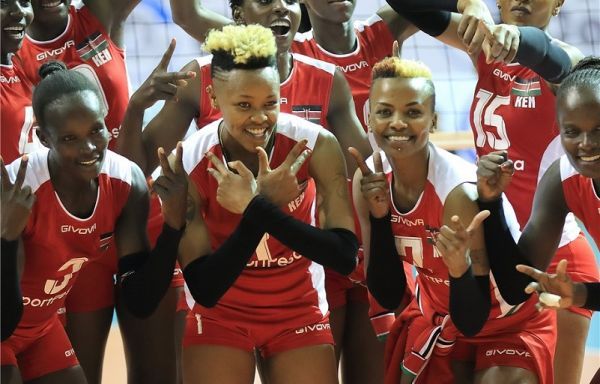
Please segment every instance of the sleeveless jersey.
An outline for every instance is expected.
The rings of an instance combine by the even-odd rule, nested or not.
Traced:
[[[311,323],[321,321],[328,311],[324,288],[324,273],[322,267],[283,245],[274,237],[267,233],[263,237],[241,275],[213,308],[205,308],[194,302],[190,294],[186,292],[189,307],[196,313],[216,320],[230,318],[234,312],[235,318],[253,325],[281,324],[286,321]],[[220,120],[212,123],[195,133],[184,142],[183,155],[184,167],[204,203],[201,209],[208,229],[212,250],[217,248],[231,235],[242,217],[227,211],[216,200],[217,181],[206,171],[213,165],[205,155],[209,151],[226,163],[219,138]],[[269,156],[271,168],[279,166],[296,143],[305,137],[308,141],[307,148],[313,149],[322,128],[292,115],[280,113],[274,144]],[[303,192],[286,206],[280,208],[286,213],[308,224],[314,224],[315,185],[308,173],[308,160],[297,173],[298,182],[304,185]]]
[[[397,252],[404,262],[415,265],[418,273],[417,278],[416,300],[420,302],[425,301],[439,314],[443,316],[449,313],[449,285],[448,270],[440,254],[432,242],[433,237],[439,232],[439,228],[443,225],[443,216],[445,200],[451,191],[462,183],[476,183],[476,168],[464,160],[431,144],[427,180],[424,190],[415,206],[408,213],[403,213],[394,206],[392,197],[391,219]],[[498,319],[511,315],[523,305],[511,306],[502,298],[492,276],[491,285],[492,308],[489,319]],[[508,224],[515,238],[519,236],[519,227],[509,203],[505,203],[504,209]],[[384,170],[391,186],[393,181],[393,174],[390,164],[382,153]],[[373,167],[372,156],[369,160],[369,165]]]
[[[515,166],[515,173],[510,184],[505,192],[513,206],[522,229],[525,225],[531,213],[533,199],[538,182],[548,167],[564,153],[560,141],[558,126],[555,117],[555,96],[545,80],[532,70],[517,63],[506,64],[500,63],[487,64],[482,53],[477,62],[478,79],[470,112],[470,121],[475,139],[475,146],[479,157],[498,150],[507,150],[509,159],[513,159]],[[569,215],[565,224],[561,246],[575,239],[580,231],[572,215]]]
[[[132,171],[132,162],[108,150],[98,180],[98,194],[94,211],[88,218],[82,219],[71,215],[62,204],[52,184],[47,163],[48,150],[39,150],[30,154],[24,185],[29,185],[36,197],[27,225],[21,236],[24,245],[25,261],[21,282],[24,309],[22,318],[18,326],[21,331],[29,329],[41,329],[40,325],[50,321],[64,305],[65,300],[84,264],[97,260],[107,253],[113,245],[113,234],[116,222],[127,201],[131,187]],[[20,163],[20,158],[7,167],[11,180],[15,180]]]
[[[41,79],[38,74],[39,67],[45,62],[52,60],[59,60],[64,62],[69,69],[74,69],[80,72],[97,85],[103,99],[103,103],[108,112],[105,122],[111,136],[109,148],[113,148],[115,144],[113,139],[117,137],[129,100],[129,82],[126,67],[124,50],[116,46],[103,26],[87,7],[80,2],[75,2],[70,6],[67,27],[61,35],[51,41],[37,41],[26,34],[21,48],[17,54],[21,61],[26,76],[36,85]]]
[[[298,53],[334,64],[344,73],[351,90],[355,105],[356,113],[364,129],[368,132],[368,114],[369,108],[368,101],[372,67],[382,59],[392,54],[392,46],[395,39],[386,24],[376,13],[364,21],[354,21],[354,28],[357,38],[356,47],[353,52],[346,54],[336,54],[328,52],[315,41],[312,30],[304,33],[296,33],[291,49]]]
[[[570,163],[566,155],[563,155],[560,159],[560,173],[565,200],[569,209],[573,212],[575,216],[581,220],[595,241],[597,245],[600,245],[600,192],[595,187],[593,183],[593,179],[582,176]]]
[[[0,128],[1,136],[0,140],[1,144],[1,155],[5,164],[11,163],[21,155],[42,147],[35,132],[36,126],[33,111],[31,104],[32,90],[33,86],[24,74],[21,68],[13,63],[12,65],[0,65],[0,103],[2,110],[0,116],[1,124]]]
[[[281,83],[280,92],[280,112],[290,113],[309,121],[327,128],[328,126],[327,118],[335,70],[335,66],[331,64],[298,54],[292,54],[293,64],[291,72],[287,79]],[[208,85],[212,84],[210,73],[212,55],[200,57],[196,59],[200,67],[201,82],[203,89],[201,93],[199,110],[200,114],[196,119],[196,124],[199,129],[221,117],[220,111],[212,107],[209,95],[205,90]]]

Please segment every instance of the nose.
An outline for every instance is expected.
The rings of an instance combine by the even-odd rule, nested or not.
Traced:
[[[390,127],[395,130],[400,130],[408,128],[408,124],[402,119],[400,115],[396,115],[393,120],[390,124]]]
[[[264,111],[260,110],[262,111],[258,111],[251,116],[251,121],[256,124],[261,124],[268,120],[266,113],[264,113]]]
[[[90,153],[96,150],[98,148],[97,147],[93,140],[89,139],[86,139],[81,141],[80,150],[81,153]]]
[[[288,5],[285,0],[274,0],[273,3],[273,11],[279,14],[285,14],[289,13]]]
[[[579,144],[580,149],[585,149],[587,150],[596,147],[600,146],[600,133],[594,132],[584,132],[582,135],[582,139]]]

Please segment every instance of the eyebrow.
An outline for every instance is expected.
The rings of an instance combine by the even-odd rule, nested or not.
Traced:
[[[410,102],[404,105],[407,107],[410,106],[419,105],[423,105],[423,104],[417,101],[412,101],[414,102]],[[382,105],[386,106],[393,107],[393,105],[389,103],[379,101],[375,103],[378,105]]]
[[[250,95],[242,94],[243,95],[239,95],[239,97],[250,99],[254,99],[254,96]],[[266,97],[268,98],[276,98],[278,97],[274,94],[271,94]]]

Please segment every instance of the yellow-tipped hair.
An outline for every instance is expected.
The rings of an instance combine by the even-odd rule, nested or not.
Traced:
[[[246,64],[252,60],[268,58],[274,56],[277,50],[275,39],[270,29],[257,25],[253,24],[251,25],[229,25],[222,28],[222,30],[214,30],[210,31],[203,46],[204,50],[212,53],[219,52],[223,52],[232,56],[234,64]]]
[[[416,61],[401,59],[397,57],[388,57],[375,64],[372,71],[372,80],[380,78],[425,78],[431,80],[432,76],[431,72],[425,64]]]

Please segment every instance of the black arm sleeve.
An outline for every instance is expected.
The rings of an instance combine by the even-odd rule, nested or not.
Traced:
[[[584,284],[587,290],[587,296],[586,301],[583,307],[584,308],[594,311],[600,311],[600,283],[596,282],[589,282]]]
[[[471,267],[459,278],[449,277],[450,283],[450,297],[449,301],[450,313],[451,318],[456,327],[467,337],[473,337],[482,329],[490,313],[491,305],[490,284],[489,275],[481,276],[473,276]]]
[[[137,317],[144,318],[152,314],[165,294],[171,282],[180,240],[184,230],[176,230],[165,224],[152,252],[140,252],[123,256],[119,259],[120,293],[131,313]]]
[[[415,12],[419,12],[437,10],[442,10],[452,12],[458,12],[457,5],[457,0],[385,0],[396,12],[401,13],[405,11]]]
[[[572,65],[571,60],[568,54],[560,47],[551,43],[550,37],[543,31],[535,27],[518,27],[520,34],[520,41],[515,60],[521,64],[533,70],[543,78],[548,81],[554,83],[558,83],[570,72]]]
[[[378,219],[370,216],[371,231],[370,232],[370,249],[369,264],[367,270],[367,285],[370,292],[380,305],[386,309],[395,310],[400,304],[406,288],[406,278],[403,266],[403,262],[397,252],[391,225],[391,214],[389,213],[385,217]]]
[[[264,225],[265,230],[286,246],[308,258],[343,275],[348,275],[355,269],[357,262],[357,254],[359,245],[357,237],[353,232],[343,228],[321,229],[300,221],[286,214],[279,208],[260,195],[254,198],[247,209],[245,214],[252,223],[257,226]]]
[[[532,265],[521,252],[517,244],[516,244],[508,227],[504,214],[502,198],[492,202],[482,202],[478,200],[479,210],[490,210],[490,216],[483,223],[486,249],[491,269],[501,294],[504,299],[511,305],[516,305],[527,300],[531,296],[524,292],[525,287],[533,280],[530,277],[517,271],[515,267],[519,264]]]
[[[1,340],[3,341],[10,337],[17,326],[21,318],[23,310],[23,302],[18,273],[17,262],[18,244],[18,240],[10,241],[1,238],[1,268],[1,336]]]
[[[248,218],[248,212],[253,203],[251,202],[237,227],[218,249],[208,255],[195,259],[184,268],[183,273],[187,286],[196,302],[205,307],[214,307],[243,271],[247,263],[254,252],[265,232],[262,226],[252,223]]]

